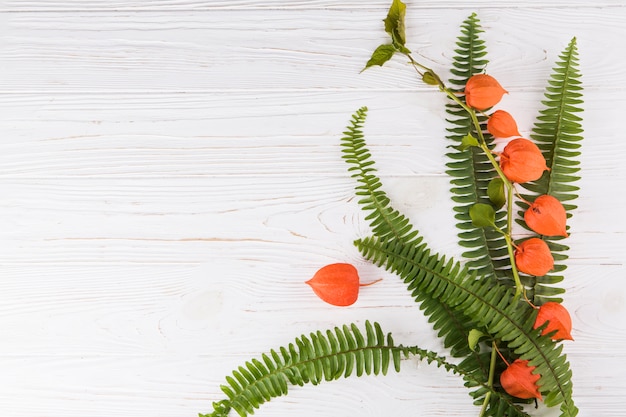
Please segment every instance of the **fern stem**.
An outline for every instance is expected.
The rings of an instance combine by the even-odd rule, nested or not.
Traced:
[[[523,293],[524,289],[520,276],[515,264],[515,260],[513,248],[512,233],[513,207],[513,197],[514,189],[513,184],[509,181],[496,160],[491,150],[487,145],[482,129],[475,110],[470,107],[454,94],[450,89],[443,87],[442,91],[449,97],[461,106],[470,116],[479,137],[479,146],[491,163],[500,178],[503,182],[507,190],[507,227],[504,235],[507,246],[507,250],[510,260],[511,268],[515,284],[515,299],[519,299]]]
[[[514,189],[513,185],[508,179],[500,167],[486,141],[482,129],[481,125],[475,110],[467,105],[464,101],[457,97],[456,93],[446,86],[438,75],[431,69],[415,61],[409,53],[405,53],[411,63],[418,73],[423,76],[420,68],[431,74],[437,82],[439,89],[443,92],[451,99],[463,108],[470,116],[475,129],[479,137],[479,146],[491,163],[500,178],[503,182],[507,190],[507,227],[504,235],[510,260],[511,268],[515,285],[515,300],[519,299],[524,292],[524,287],[515,264],[515,259],[513,247],[512,234],[513,208],[513,195]]]
[[[490,358],[490,363],[489,374],[487,383],[490,390],[486,394],[478,417],[483,417],[487,409],[491,396],[493,389],[493,384],[495,373],[496,362],[498,350],[495,340],[492,343],[492,350]]]

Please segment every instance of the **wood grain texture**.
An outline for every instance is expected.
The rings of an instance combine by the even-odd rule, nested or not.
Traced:
[[[102,1],[74,0],[2,0],[3,11],[20,11],[24,12],[53,10],[62,12],[73,11],[130,10],[150,11],[155,10],[231,10],[302,9],[306,10],[327,9],[376,9],[386,11],[389,6],[387,2],[379,0],[366,0],[362,1],[352,0],[335,1],[329,0],[295,0],[290,1],[270,0],[263,1],[253,0],[154,0],[132,1],[126,0]],[[577,7],[623,7],[624,3],[620,0],[603,0],[592,3],[582,0],[552,0],[548,1],[534,0],[522,2],[515,0],[504,0],[497,3],[497,7],[520,9],[521,8],[539,8],[558,7],[562,8]],[[435,0],[429,0],[410,4],[412,9],[416,10],[427,9],[451,9],[469,7],[478,9],[495,7],[494,3],[488,0],[456,0],[443,2]]]
[[[11,417],[180,417],[209,411],[225,375],[245,360],[292,341],[294,336],[351,322],[377,321],[400,342],[440,350],[440,342],[397,278],[363,261],[351,241],[369,233],[341,158],[339,140],[352,111],[368,105],[367,139],[390,197],[413,221],[435,250],[459,256],[443,155],[446,150],[443,97],[416,82],[414,72],[400,59],[359,74],[372,49],[386,40],[382,24],[388,1],[268,0],[162,0],[158,1],[6,0],[0,2],[0,371],[0,415]],[[442,72],[449,66],[460,20],[478,10],[490,53],[490,69],[511,92],[501,104],[516,116],[523,134],[528,134],[539,110],[545,81],[557,56],[573,35],[578,37],[585,88],[585,127],[579,207],[571,221],[570,256],[566,273],[566,304],[574,316],[574,342],[565,346],[574,371],[575,395],[581,417],[622,416],[626,330],[626,292],[624,258],[626,223],[623,218],[626,147],[619,127],[626,108],[624,66],[626,6],[622,0],[586,1],[432,1],[408,2],[408,45],[425,62]],[[409,359],[402,373],[379,378],[352,379],[297,389],[257,411],[257,416],[473,416],[478,414],[459,379]],[[384,279],[377,286],[364,288],[354,307],[330,308],[315,297],[304,283],[320,266],[333,262],[356,263],[364,280]],[[554,409],[540,413],[540,417],[556,416]]]

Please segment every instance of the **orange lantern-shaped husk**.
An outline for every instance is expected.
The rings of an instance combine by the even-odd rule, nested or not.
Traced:
[[[554,260],[550,248],[544,240],[537,238],[530,238],[516,246],[515,255],[515,263],[518,270],[527,274],[535,276],[545,276],[554,266]]]
[[[550,236],[562,236],[567,237],[566,224],[567,215],[564,207],[555,197],[548,195],[542,195],[537,197],[524,214],[524,219],[529,228],[541,235]]]
[[[484,110],[493,106],[499,102],[504,94],[508,93],[498,82],[495,78],[485,74],[478,74],[469,78],[466,84],[465,91],[465,96],[466,104],[471,107],[478,110]]]
[[[571,317],[566,308],[559,303],[555,302],[547,302],[540,307],[534,324],[534,328],[537,329],[545,323],[549,322],[542,332],[542,336],[557,331],[550,337],[554,340],[573,340],[571,334],[572,324]]]
[[[505,138],[515,136],[520,136],[517,125],[511,114],[503,110],[496,110],[489,118],[487,122],[487,131],[493,136],[497,138]]]
[[[542,399],[539,389],[536,383],[540,378],[540,374],[533,374],[533,370],[537,367],[527,365],[529,361],[518,359],[508,366],[506,370],[502,372],[500,379],[501,384],[504,390],[509,394],[515,397],[523,399],[529,399],[533,398]]]
[[[540,178],[544,171],[548,169],[544,156],[536,145],[528,139],[522,138],[511,140],[506,146],[500,155],[500,167],[507,178],[512,182],[519,183],[523,183],[536,180]]]

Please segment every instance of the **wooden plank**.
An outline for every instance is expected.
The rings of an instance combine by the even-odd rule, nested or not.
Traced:
[[[443,154],[446,150],[443,97],[415,81],[414,73],[402,60],[358,74],[373,49],[386,39],[381,22],[389,1],[267,0],[149,0],[145,1],[7,0],[0,2],[0,193],[0,369],[0,415],[15,417],[141,417],[194,415],[209,411],[225,375],[245,360],[292,341],[297,335],[346,323],[376,320],[400,342],[440,350],[440,342],[398,278],[362,260],[351,240],[369,233],[340,153],[339,139],[352,111],[365,104],[371,108],[365,133],[394,206],[407,213],[435,250],[458,256]],[[575,342],[564,345],[574,373],[575,397],[583,415],[622,416],[624,377],[615,366],[625,360],[626,327],[623,251],[626,231],[622,216],[625,148],[615,123],[623,118],[625,84],[620,59],[625,48],[623,0],[583,1],[487,1],[409,2],[408,37],[416,56],[435,68],[448,68],[459,22],[476,9],[484,23],[492,62],[488,68],[511,92],[501,104],[518,118],[523,135],[530,131],[553,60],[574,34],[578,36],[585,87],[585,135],[579,208],[571,220],[570,257],[566,274],[566,305],[573,314]],[[380,378],[364,378],[300,388],[260,409],[258,416],[335,416],[477,415],[461,380],[410,359],[401,374]],[[330,262],[353,262],[366,282],[382,277],[384,281],[363,289],[356,305],[335,309],[318,300],[304,283],[318,267]],[[559,415],[549,409],[541,417]]]
[[[102,11],[115,10],[126,11],[130,10],[135,11],[168,10],[166,11],[189,10],[199,11],[210,10],[281,10],[285,9],[292,10],[341,9],[351,10],[372,9],[383,11],[388,9],[390,2],[379,0],[366,0],[362,1],[350,0],[335,1],[329,0],[294,0],[290,1],[270,0],[263,1],[255,0],[233,0],[229,1],[215,0],[158,0],[136,1],[115,0],[104,2],[97,2],[81,0],[4,0],[0,11],[17,11],[21,12],[48,11],[66,12],[71,11]],[[434,0],[426,1],[406,1],[411,10],[427,9],[488,8],[512,8],[516,9],[529,8],[535,9],[556,7],[561,8],[622,7],[624,2],[618,0],[606,0],[590,3],[583,0],[551,0],[547,1],[535,0],[526,1],[512,0],[502,0],[496,5],[488,0],[451,0],[444,3]]]
[[[385,69],[375,68],[358,75],[374,49],[386,40],[379,11],[362,10],[351,14],[330,10],[314,10],[306,13],[307,19],[297,19],[301,12],[278,11],[265,14],[254,11],[229,11],[209,13],[185,12],[180,13],[146,12],[66,13],[60,26],[56,13],[30,13],[5,15],[5,35],[0,47],[3,60],[0,70],[0,89],[5,92],[45,92],[210,91],[324,90],[333,89],[398,90],[431,89],[415,81],[415,73],[399,56]],[[489,46],[491,61],[489,69],[511,91],[536,89],[543,84],[559,53],[573,36],[578,35],[587,87],[601,88],[610,85],[625,86],[615,61],[610,59],[626,49],[626,39],[622,23],[626,17],[626,9],[591,9],[582,13],[572,8],[543,10],[531,9],[487,9],[480,16],[488,29],[484,36]],[[445,76],[450,65],[460,22],[469,14],[469,10],[430,9],[409,16],[407,37],[416,57]],[[535,33],[528,32],[527,27],[541,28]],[[602,26],[602,31],[594,30],[595,25]],[[552,39],[547,47],[545,39]]]
[[[69,94],[65,95],[5,94],[0,97],[0,104],[3,153],[0,157],[0,179],[73,178],[143,178],[182,177],[205,178],[239,176],[271,176],[344,177],[346,172],[341,159],[340,139],[352,113],[363,104],[370,108],[365,128],[366,138],[381,171],[386,176],[445,175],[446,127],[443,95],[435,92],[397,92],[381,93],[332,91],[315,92],[164,94]],[[591,181],[603,181],[625,175],[620,156],[625,142],[616,141],[611,149],[601,145],[610,140],[616,129],[606,120],[619,120],[625,100],[620,90],[592,90],[586,92],[583,116],[586,129],[583,145],[584,177]],[[502,105],[516,117],[522,134],[529,135],[542,98],[541,92],[515,92],[505,97]]]
[[[60,263],[85,264],[104,262],[135,263],[197,264],[233,256],[258,262],[277,262],[286,264],[330,261],[339,258],[357,262],[360,257],[352,245],[352,240],[369,232],[352,194],[353,183],[347,178],[328,179],[293,176],[261,178],[250,176],[215,179],[149,179],[21,180],[1,183],[5,200],[2,204],[3,232],[7,243],[0,257],[2,264]],[[460,250],[456,247],[451,205],[447,195],[447,178],[383,177],[395,205],[413,219],[417,228],[434,244],[434,249],[455,255]],[[573,236],[569,239],[571,263],[621,264],[625,228],[623,222],[615,222],[620,212],[619,204],[605,204],[601,187],[587,187],[578,203],[581,209],[571,221]],[[597,235],[600,231],[612,237]]]

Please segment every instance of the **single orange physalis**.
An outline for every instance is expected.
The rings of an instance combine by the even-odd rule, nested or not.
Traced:
[[[487,122],[487,131],[493,136],[499,138],[505,138],[515,136],[521,136],[516,123],[511,114],[503,110],[496,110],[489,118]]]
[[[500,156],[500,167],[507,178],[512,182],[519,183],[523,183],[536,180],[540,178],[544,171],[548,169],[545,158],[537,146],[528,139],[519,138],[511,141],[506,145]]]
[[[524,215],[524,219],[529,228],[541,235],[552,236],[562,236],[567,237],[566,226],[566,213],[565,209],[558,199],[549,195],[540,195],[535,200],[526,211]]]
[[[484,110],[493,106],[499,102],[504,94],[508,93],[498,82],[495,78],[485,74],[478,74],[469,78],[465,87],[465,100],[467,105],[478,110]]]
[[[572,324],[571,317],[567,309],[557,302],[547,302],[540,307],[533,327],[536,329],[543,325],[548,320],[548,324],[544,329],[541,335],[545,335],[555,331],[557,332],[550,337],[554,340],[573,340],[571,334]]]
[[[545,241],[539,238],[531,238],[524,241],[520,244],[516,246],[515,255],[515,263],[518,270],[527,274],[535,276],[545,276],[554,266],[554,259],[551,253],[550,249]]]
[[[515,397],[523,399],[529,399],[533,398],[542,399],[539,389],[536,383],[540,378],[540,374],[533,374],[534,366],[529,366],[527,360],[516,359],[515,361],[508,366],[506,370],[503,371],[500,377],[500,381],[503,388],[507,393]]]
[[[323,267],[315,273],[312,279],[305,282],[310,285],[317,296],[327,303],[337,306],[349,306],[357,301],[360,286],[367,286],[379,281],[360,285],[358,272],[353,265],[345,263],[335,263]]]

